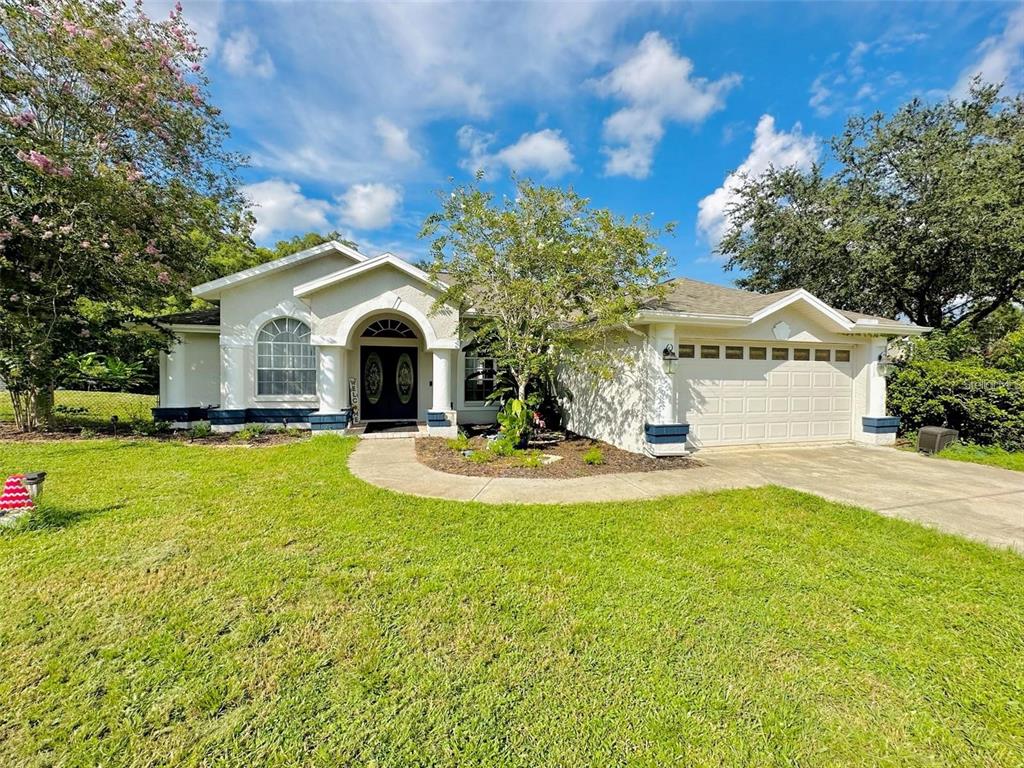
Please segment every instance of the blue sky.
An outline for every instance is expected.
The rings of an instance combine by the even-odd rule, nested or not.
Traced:
[[[1017,91],[1024,87],[1024,4],[776,4],[576,3],[550,4],[224,3],[183,0],[186,12],[208,49],[213,96],[233,130],[232,145],[252,158],[244,176],[259,222],[255,237],[262,245],[301,231],[340,229],[371,256],[386,250],[407,258],[423,258],[427,247],[415,234],[449,180],[468,181],[476,167],[486,170],[488,186],[502,193],[511,170],[547,183],[565,185],[624,215],[651,211],[659,224],[674,220],[678,232],[663,242],[674,259],[673,273],[727,284],[733,278],[712,253],[731,194],[730,174],[739,168],[756,174],[770,164],[810,165],[851,114],[892,109],[913,96],[936,100],[960,93],[976,71]]]

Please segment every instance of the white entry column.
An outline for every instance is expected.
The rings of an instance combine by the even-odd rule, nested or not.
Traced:
[[[239,344],[221,344],[220,351],[220,392],[221,400],[219,408],[210,412],[210,423],[214,432],[231,432],[239,430],[245,425],[248,399],[248,378],[246,374],[246,348]]]
[[[457,413],[453,407],[451,392],[452,360],[456,350],[450,349],[433,349],[432,354],[432,406],[427,415],[427,424],[428,434],[432,436],[453,437],[457,436]]]
[[[866,349],[867,359],[867,395],[866,412],[861,419],[859,441],[877,445],[891,445],[895,443],[900,421],[899,417],[887,416],[887,384],[882,360],[886,357],[889,339],[882,337],[870,339]]]
[[[433,374],[432,411],[447,411],[451,409],[452,405],[450,382],[451,376],[451,364],[452,350],[433,350]]]
[[[650,347],[648,362],[651,380],[651,403],[649,420],[644,426],[644,442],[647,453],[654,456],[686,455],[689,425],[682,422],[676,412],[676,399],[674,370],[676,351],[675,326],[667,323],[651,325],[648,337]],[[670,353],[666,363],[666,352]]]

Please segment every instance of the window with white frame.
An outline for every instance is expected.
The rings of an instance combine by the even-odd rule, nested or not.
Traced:
[[[257,336],[257,395],[282,396],[316,395],[316,353],[310,342],[310,327],[304,323],[292,318],[278,318],[263,326]]]
[[[464,398],[465,402],[484,402],[494,392],[496,375],[494,358],[479,356],[472,352],[468,352],[465,357]]]

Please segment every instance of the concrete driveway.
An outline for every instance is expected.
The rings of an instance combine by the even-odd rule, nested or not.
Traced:
[[[570,503],[642,499],[707,490],[780,485],[874,510],[884,515],[920,522],[938,529],[1024,552],[1024,473],[929,457],[894,449],[853,445],[751,449],[705,450],[696,456],[704,465],[698,468],[638,473],[611,474],[569,479],[494,478],[461,476],[439,472],[418,463],[412,438],[390,440],[362,440],[348,463],[353,474],[369,482],[389,489],[421,496],[488,503]]]

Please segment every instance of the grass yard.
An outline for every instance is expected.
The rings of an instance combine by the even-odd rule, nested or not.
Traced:
[[[116,415],[122,424],[127,424],[132,421],[152,421],[151,409],[158,405],[158,397],[154,395],[146,395],[129,393],[59,390],[54,393],[55,421],[58,426],[109,428],[111,416]],[[9,394],[5,391],[0,391],[0,422],[10,422],[14,420],[13,409]]]
[[[942,458],[994,466],[1017,471],[1024,471],[1024,452],[1011,452],[997,446],[981,446],[957,443],[942,451],[939,455]]]
[[[549,507],[494,507],[410,498],[364,485],[346,471],[352,440],[320,437],[275,448],[213,447],[150,441],[0,442],[0,471],[47,469],[46,512],[0,538],[0,766],[170,765],[593,766],[1007,766],[1024,764],[1024,558],[783,488],[725,492],[638,503]]]

